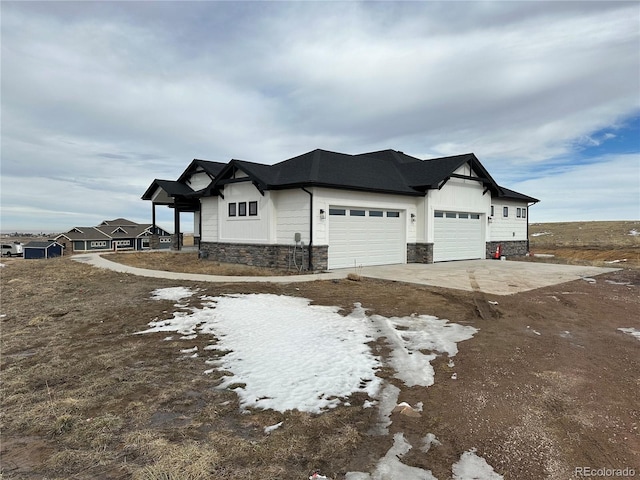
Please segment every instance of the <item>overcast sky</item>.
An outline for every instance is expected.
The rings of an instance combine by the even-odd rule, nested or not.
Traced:
[[[318,148],[353,154],[390,148],[424,159],[473,151],[499,184],[542,200],[529,211],[531,222],[640,219],[640,2],[631,2],[319,2],[1,2],[2,49],[1,72],[1,230],[60,232],[122,216],[140,222],[151,222],[151,203],[139,199],[154,178],[176,179],[194,158],[223,161],[235,158],[270,164]],[[158,207],[158,222],[172,230],[172,210]],[[181,223],[188,232],[188,217]]]

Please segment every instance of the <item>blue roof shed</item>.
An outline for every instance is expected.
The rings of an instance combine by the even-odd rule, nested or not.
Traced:
[[[30,259],[49,258],[58,257],[63,255],[63,249],[62,245],[54,241],[32,241],[25,245],[23,249],[23,259]]]

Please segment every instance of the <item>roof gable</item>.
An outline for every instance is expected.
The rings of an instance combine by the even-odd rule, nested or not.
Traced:
[[[209,161],[209,160],[194,159],[180,176],[177,181],[183,183],[192,175],[199,172],[203,172],[209,175],[213,180],[227,164],[222,162]]]

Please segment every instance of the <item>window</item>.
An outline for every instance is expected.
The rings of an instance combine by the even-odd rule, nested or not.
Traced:
[[[478,214],[471,214],[471,219],[475,219],[478,220],[480,219],[480,215]]]
[[[521,218],[521,210],[522,210],[521,208],[517,208],[516,211],[516,216],[517,218]]]
[[[507,217],[509,216],[508,207],[506,206],[504,207],[503,208],[503,217]]]
[[[238,215],[241,216],[246,216],[247,214],[247,202],[239,202],[238,205]]]
[[[388,211],[386,214],[387,217],[392,218],[399,218],[400,216],[400,212],[396,211]]]
[[[435,211],[434,216],[434,217],[439,218],[443,218],[444,216],[444,212],[440,211]]]
[[[491,205],[491,209],[490,213],[491,212],[490,214],[493,218],[494,214],[494,207],[495,206]]]
[[[383,212],[381,211],[372,210],[370,211],[369,212],[369,216],[372,217],[383,217]]]
[[[458,215],[460,219],[467,219],[469,218],[469,214],[467,213],[459,213],[459,215]]]
[[[91,241],[90,245],[92,248],[105,247],[106,247],[107,243],[106,241]]]
[[[172,242],[172,238],[168,237],[161,237],[160,239],[160,243],[170,243]]]
[[[338,209],[330,208],[329,211],[329,215],[341,216],[345,216],[346,214],[346,210],[344,209]]]
[[[250,202],[249,203],[249,216],[257,216],[258,212],[258,202],[256,201],[252,201]]]
[[[130,240],[115,240],[114,242],[115,246],[121,247],[122,246],[129,246],[131,245]]]
[[[522,218],[527,218],[527,208],[522,208]]]
[[[228,213],[229,217],[235,217],[236,215],[236,203],[229,203],[228,208]]]
[[[446,212],[446,218],[456,218],[456,213],[450,212]]]
[[[354,209],[350,210],[350,216],[365,216],[365,211],[363,210],[352,210]]]

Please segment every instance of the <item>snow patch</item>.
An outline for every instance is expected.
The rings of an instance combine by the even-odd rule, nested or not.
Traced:
[[[400,393],[400,389],[389,383],[384,386],[379,396],[378,421],[377,425],[373,427],[370,433],[374,435],[386,435],[389,433],[388,429],[391,424],[390,416],[397,404],[398,398]]]
[[[476,454],[476,449],[473,448],[468,451],[464,452],[457,463],[452,465],[453,480],[503,480],[503,476],[496,473],[492,467],[487,463],[485,459]]]
[[[382,366],[380,358],[373,353],[367,344],[384,336],[392,349],[390,364],[407,386],[434,384],[434,370],[430,363],[440,352],[452,357],[457,353],[457,342],[469,339],[478,331],[473,327],[456,324],[430,316],[419,316],[386,318],[378,315],[368,317],[360,304],[355,304],[352,312],[345,317],[338,314],[339,307],[312,305],[308,299],[266,294],[239,294],[216,297],[199,297],[207,302],[200,308],[189,307],[173,313],[173,318],[149,322],[149,328],[136,334],[156,332],[176,332],[191,339],[202,333],[214,335],[219,342],[204,349],[225,351],[225,356],[205,360],[206,364],[230,373],[221,379],[220,388],[235,387],[242,408],[264,408],[283,412],[292,409],[314,413],[320,413],[344,403],[353,392],[366,392],[371,399],[376,399],[384,381],[374,374]],[[401,390],[388,383],[378,397],[380,416],[375,434],[388,434],[389,419]],[[155,297],[174,300],[192,294],[191,290],[180,287],[154,290]]]
[[[618,328],[618,330],[635,337],[636,339],[640,340],[640,330],[635,329],[635,328],[630,327],[628,328]]]
[[[279,428],[283,425],[283,422],[282,421],[278,423],[264,428],[264,433],[268,435],[269,434],[275,430]]]
[[[433,384],[435,372],[430,362],[436,358],[438,353],[446,353],[450,358],[457,354],[457,342],[470,339],[478,331],[475,327],[461,325],[431,316],[423,315],[419,316],[386,318],[378,315],[374,315],[370,318],[378,328],[380,337],[385,337],[393,350],[390,357],[390,363],[396,372],[395,377],[401,380],[408,386],[429,386]],[[434,352],[436,353],[423,353],[423,351]]]
[[[391,479],[414,480],[438,480],[432,474],[430,470],[426,470],[416,467],[412,467],[402,463],[401,460],[412,447],[410,443],[405,439],[403,433],[396,433],[394,436],[394,444],[388,451],[385,456],[379,460],[373,473],[371,474],[360,472],[348,472],[345,476],[345,480],[384,480]]]
[[[631,236],[640,236],[640,231],[639,231],[635,229],[631,229],[628,234]]]
[[[539,233],[535,233],[531,234],[532,237],[536,237],[548,235],[552,235],[552,233],[550,232],[537,232]]]
[[[223,379],[220,387],[225,388],[236,383],[246,385],[236,389],[242,407],[253,407],[285,411],[293,409],[315,413],[338,406],[342,400],[355,392],[365,392],[373,398],[380,388],[382,380],[374,374],[381,364],[366,344],[373,340],[367,319],[358,312],[345,318],[338,314],[339,307],[311,305],[308,299],[266,294],[224,296],[216,299],[216,308],[208,310],[208,320],[200,329],[201,333],[215,334],[229,353],[220,359],[219,367],[234,374]]]
[[[419,449],[425,453],[426,453],[430,450],[431,446],[441,446],[442,444],[436,437],[433,433],[428,433],[423,439],[423,446]]]
[[[165,300],[178,301],[184,298],[187,298],[193,295],[194,292],[189,288],[185,287],[170,287],[168,288],[157,289],[152,292],[152,298],[155,300]]]

